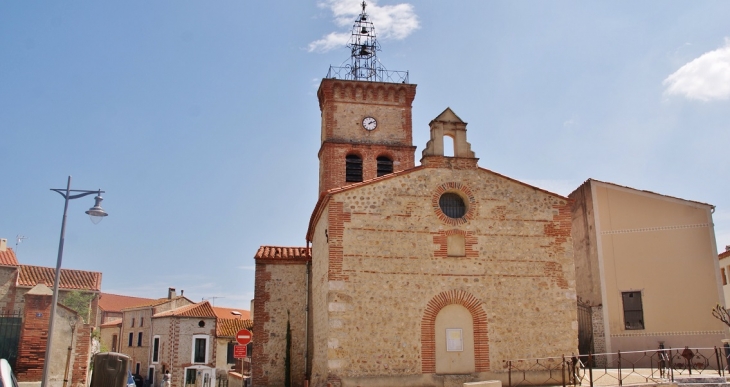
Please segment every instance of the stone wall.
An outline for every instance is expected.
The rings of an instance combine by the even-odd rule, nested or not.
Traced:
[[[253,358],[253,385],[258,386],[284,386],[286,347],[286,327],[289,320],[292,338],[290,359],[292,386],[298,387],[303,385],[305,375],[306,327],[306,304],[307,300],[306,289],[307,268],[306,261],[285,261],[264,263],[256,260],[256,301],[254,305]]]
[[[500,372],[504,370],[504,361],[510,359],[556,356],[577,351],[577,325],[574,263],[572,255],[570,206],[567,199],[523,184],[467,163],[460,169],[424,168],[333,194],[327,206],[330,213],[320,215],[313,239],[313,310],[318,320],[325,309],[328,323],[315,322],[312,386],[337,385],[365,377],[384,378],[433,373],[429,326],[442,306],[456,302],[468,308],[474,318],[477,372]],[[438,207],[439,192],[457,192],[467,203],[469,213],[462,219],[444,219]],[[457,232],[465,236],[468,252],[462,257],[443,256],[444,235]],[[322,373],[321,351],[316,342],[327,337],[326,378]],[[326,293],[326,309],[316,300]],[[327,265],[326,280],[322,284],[323,263]],[[330,246],[326,252],[318,249],[323,244]],[[327,229],[326,236],[320,230],[324,223]]]
[[[603,310],[603,306],[600,305],[591,307],[592,317],[593,343],[593,352],[599,354],[606,353],[606,341],[604,321]],[[606,358],[603,356],[596,358],[596,365],[601,367],[606,365]]]
[[[571,208],[573,249],[576,274],[576,290],[578,297],[590,304],[595,305],[603,303],[601,291],[601,280],[599,267],[593,202],[591,186],[590,182],[586,182],[568,196],[573,200]]]
[[[18,310],[15,303],[15,283],[17,276],[17,268],[10,266],[0,266],[0,311],[5,311],[10,312]]]

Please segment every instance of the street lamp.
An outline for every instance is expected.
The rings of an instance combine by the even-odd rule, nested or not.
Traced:
[[[106,191],[98,190],[93,191],[85,190],[70,190],[71,176],[69,176],[66,189],[50,189],[64,196],[65,201],[59,245],[57,261],[55,273],[51,311],[43,371],[42,382],[41,387],[49,387],[49,377],[51,352],[54,324],[57,304],[63,252],[68,204],[69,200],[75,199],[94,194],[98,194],[95,198],[95,205],[86,212],[91,218],[94,224],[98,224],[102,219],[108,215],[101,207],[102,196],[100,195]],[[72,191],[77,194],[71,195]]]

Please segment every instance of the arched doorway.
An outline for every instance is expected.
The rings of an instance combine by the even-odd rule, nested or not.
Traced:
[[[457,304],[452,304],[446,306],[439,311],[435,321],[436,374],[463,374],[475,372],[474,349],[473,319],[471,314],[464,306]]]

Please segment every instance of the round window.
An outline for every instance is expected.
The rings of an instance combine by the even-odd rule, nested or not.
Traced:
[[[205,323],[202,319],[200,322],[199,320],[198,326],[202,328],[205,327]]]
[[[439,202],[439,206],[441,210],[444,214],[450,218],[458,219],[463,217],[466,213],[466,206],[461,196],[455,193],[448,192],[440,196]]]

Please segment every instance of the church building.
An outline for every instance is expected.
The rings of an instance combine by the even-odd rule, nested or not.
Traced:
[[[416,166],[412,132],[412,105],[417,89],[403,74],[378,68],[374,28],[363,6],[351,38],[352,63],[344,69],[331,68],[328,77],[322,80],[317,94],[322,117],[319,177],[319,199],[312,213],[303,247],[262,246],[256,254],[252,372],[254,386],[283,386],[288,379],[293,386],[440,386],[473,381],[498,379],[506,381],[506,360],[577,353],[578,332],[575,273],[571,235],[571,200],[481,167],[467,139],[467,124],[448,107],[430,122],[430,138]],[[444,137],[452,138],[453,156],[445,156]]]

